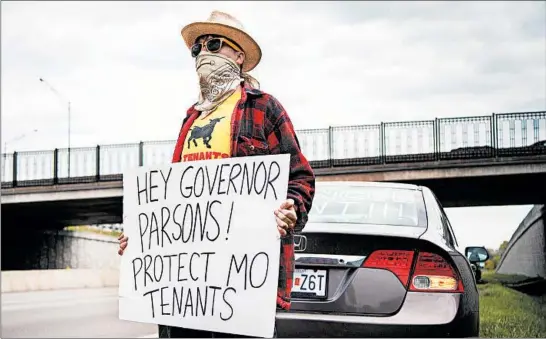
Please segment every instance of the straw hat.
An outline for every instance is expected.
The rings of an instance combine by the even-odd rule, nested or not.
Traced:
[[[232,16],[226,13],[214,10],[206,21],[190,23],[181,30],[181,34],[188,48],[192,46],[198,37],[204,35],[221,35],[231,40],[241,47],[245,54],[245,61],[243,65],[243,71],[248,72],[257,66],[261,58],[261,50],[258,44],[249,34],[245,32],[244,28],[241,22]]]

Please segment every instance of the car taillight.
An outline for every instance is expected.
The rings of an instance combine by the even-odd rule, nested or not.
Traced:
[[[409,278],[414,255],[414,251],[394,250],[379,250],[373,252],[366,260],[362,266],[366,268],[375,268],[388,270],[395,274],[400,280],[404,286],[407,286]]]
[[[412,277],[409,290],[411,291],[424,292],[463,292],[464,290],[462,283],[451,265],[443,258],[439,255],[427,252],[420,252],[418,256],[416,265]]]

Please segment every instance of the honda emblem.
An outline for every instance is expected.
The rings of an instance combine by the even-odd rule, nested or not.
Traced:
[[[297,252],[303,252],[306,250],[307,240],[306,236],[302,235],[295,235],[294,238],[294,251]]]

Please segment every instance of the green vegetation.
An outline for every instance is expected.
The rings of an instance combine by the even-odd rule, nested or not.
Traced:
[[[498,250],[488,249],[487,249],[490,255],[490,259],[485,262],[485,269],[488,270],[492,270],[496,269],[500,261],[500,259],[502,255],[506,249],[508,244],[508,241],[503,241],[500,245]]]
[[[523,275],[515,275],[499,274],[492,271],[485,270],[482,274],[482,280],[487,283],[494,283],[501,284],[505,286],[512,287],[519,284],[532,282],[537,280],[541,280],[541,278],[530,277]]]
[[[118,238],[121,234],[121,232],[120,231],[112,230],[101,229],[96,227],[88,226],[69,226],[64,228],[65,231],[84,232],[88,232],[105,235],[114,237]]]
[[[546,296],[535,297],[519,292],[503,285],[514,284],[530,279],[526,277],[503,275],[499,275],[492,272],[484,272],[483,279],[486,283],[478,285],[480,296],[480,336],[494,338],[546,338]]]

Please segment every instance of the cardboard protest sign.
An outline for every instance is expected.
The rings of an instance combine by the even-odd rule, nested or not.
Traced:
[[[171,164],[166,166],[142,167],[124,173],[123,182],[124,233],[129,237],[129,244],[121,260],[119,292],[119,319],[259,337],[273,337],[279,267],[280,243],[274,212],[286,198],[288,184],[289,154],[269,156],[258,156]]]

